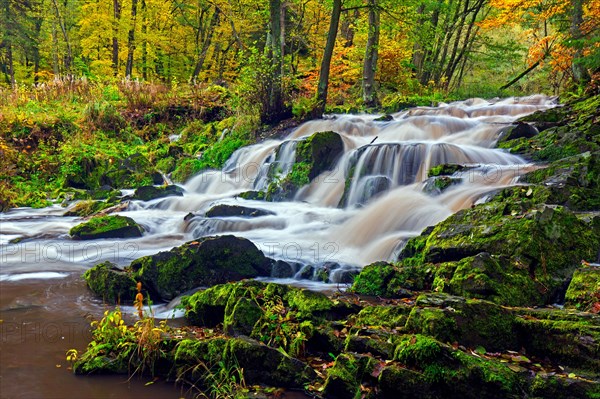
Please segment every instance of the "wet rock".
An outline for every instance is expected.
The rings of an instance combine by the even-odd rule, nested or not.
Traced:
[[[134,200],[149,201],[160,198],[171,196],[183,196],[184,190],[180,187],[176,185],[171,185],[167,186],[143,186],[136,189],[131,199]]]
[[[247,191],[237,195],[237,197],[248,200],[264,200],[265,198],[266,193],[262,191]]]
[[[527,353],[542,358],[550,359],[553,363],[579,369],[596,370],[600,370],[600,315],[588,313],[566,312],[559,309],[520,309],[515,320],[517,338],[521,346],[526,349]]]
[[[535,136],[539,133],[536,127],[528,123],[522,122],[518,122],[513,126],[512,126],[505,131],[501,135],[498,140],[500,142],[522,138],[531,138]]]
[[[460,184],[462,180],[457,178],[453,178],[448,176],[437,176],[428,178],[425,182],[422,189],[426,194],[433,195],[438,195],[453,185]]]
[[[269,276],[271,271],[271,261],[248,240],[228,235],[215,237],[205,237],[196,241],[192,241],[168,251],[137,259],[124,269],[133,280],[141,282],[143,288],[154,301],[167,301],[193,288],[260,276]],[[110,287],[105,287],[108,291],[103,291],[101,285],[93,284],[87,283],[97,295],[112,298],[116,297],[116,293],[110,292]],[[95,270],[99,265],[90,270]],[[134,282],[131,289],[135,288]]]
[[[312,180],[324,171],[333,169],[339,157],[343,154],[344,148],[343,142],[339,134],[331,131],[314,133],[313,135],[299,143],[296,150],[296,162],[307,162],[311,165],[308,174],[308,178]]]
[[[463,172],[473,168],[472,166],[469,166],[457,164],[443,164],[432,167],[428,172],[428,177],[443,176],[447,176],[452,175],[458,172]]]
[[[321,293],[272,283],[266,283],[255,281],[244,281],[240,282],[218,285],[196,293],[183,299],[182,303],[186,308],[186,318],[193,324],[211,327],[223,322],[227,326],[241,325],[245,326],[240,331],[248,331],[253,324],[256,328],[256,323],[264,313],[264,309],[276,303],[284,307],[281,311],[293,312],[297,320],[310,320],[339,319],[358,311],[344,303],[337,303]],[[244,298],[254,301],[262,311],[260,317],[256,318],[258,314],[253,310],[249,312],[251,316],[244,315],[244,312],[236,311],[239,302]],[[249,309],[253,306],[247,303],[241,306]],[[236,332],[235,327],[231,331]]]
[[[299,188],[307,184],[322,173],[335,167],[337,161],[343,153],[344,149],[343,142],[339,134],[331,131],[325,132],[318,132],[300,141],[296,146],[296,154],[294,164],[289,172],[280,180],[275,172],[271,172],[270,181],[266,194],[266,200],[271,201],[279,201],[291,199]]]
[[[586,153],[556,161],[544,168],[528,173],[520,179],[524,182],[542,184],[548,189],[549,193],[546,203],[564,205],[575,211],[596,210],[600,209],[600,152]]]
[[[541,133],[531,138],[521,138],[499,142],[499,147],[504,148],[530,159],[537,161],[551,162],[588,151],[595,152],[600,150],[600,124],[597,117],[600,106],[600,97],[596,96],[579,99],[560,108],[555,108],[547,111],[535,113],[520,120],[533,123]]]
[[[573,308],[584,311],[593,311],[596,313],[600,313],[600,267],[593,266],[577,269],[574,273],[565,295],[565,307],[569,308]]]
[[[271,277],[276,278],[292,278],[296,274],[298,270],[301,265],[296,263],[290,263],[281,260],[277,260],[274,264],[272,270]]]
[[[271,215],[275,215],[275,213],[267,210],[255,208],[233,205],[220,204],[213,207],[206,212],[205,216],[208,217],[258,217]]]
[[[85,272],[83,276],[91,290],[101,296],[103,300],[109,303],[123,303],[134,299],[136,294],[136,281],[130,272],[125,271],[108,261],[97,265]]]
[[[72,228],[69,233],[74,239],[88,240],[104,238],[130,238],[141,237],[143,229],[131,218],[117,215],[111,216],[101,216],[95,217],[84,223],[78,225]]]
[[[541,192],[519,187],[501,191],[491,202],[460,211],[421,235],[410,240],[400,254],[399,260],[404,264],[422,264],[421,268],[433,269],[434,287],[451,293],[489,299],[497,303],[516,305],[531,305],[551,303],[557,299],[581,259],[593,259],[600,244],[600,237],[596,227],[591,227],[566,208],[558,206],[535,205],[536,196]],[[525,198],[521,201],[515,200],[520,196]],[[550,252],[544,248],[554,248]],[[525,205],[529,200],[531,207]]]
[[[373,120],[373,121],[378,122],[387,122],[395,120],[393,116],[389,114],[385,114]]]
[[[271,271],[271,263],[253,243],[246,239],[228,235],[213,237],[205,237],[185,244],[168,251],[134,260],[129,267],[134,275],[138,276],[144,287],[150,291],[154,296],[163,300],[169,300],[190,289],[201,286],[208,286],[229,281],[260,276],[269,276]]]
[[[520,348],[516,335],[514,323],[515,318],[512,312],[500,306],[490,302],[470,299],[442,294],[431,293],[419,296],[416,305],[412,310],[406,322],[406,327],[409,331],[431,336],[443,342],[457,342],[468,347],[476,347],[481,346],[490,352],[505,350],[519,350]]]
[[[413,294],[412,290],[421,290],[425,288],[427,277],[427,272],[418,268],[410,266],[401,267],[385,262],[376,262],[363,268],[361,272],[355,278],[351,291],[359,294],[373,296],[380,296],[394,298],[411,297]]]

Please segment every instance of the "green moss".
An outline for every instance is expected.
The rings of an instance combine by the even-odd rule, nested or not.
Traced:
[[[565,295],[565,306],[584,311],[591,311],[595,303],[600,303],[600,268],[582,268],[575,271]]]
[[[438,341],[425,335],[416,334],[414,335],[405,335],[399,342],[395,349],[394,359],[408,366],[417,366],[422,367],[429,363],[436,362],[442,355],[444,351],[442,344]]]
[[[390,328],[399,328],[404,326],[407,320],[411,310],[410,306],[399,305],[384,306],[380,305],[376,306],[368,306],[363,308],[356,316],[353,323],[357,326],[362,326],[366,327],[371,326],[378,326]]]
[[[442,164],[432,167],[428,172],[428,177],[440,176],[447,175],[451,175],[466,168],[465,166],[458,164]]]
[[[85,272],[83,276],[91,290],[98,295],[102,296],[105,301],[112,303],[119,303],[134,299],[136,291],[136,281],[131,274],[118,268],[119,267],[107,261],[93,267]]]
[[[72,228],[69,233],[72,237],[85,240],[89,239],[106,238],[121,238],[142,237],[142,228],[131,218],[118,215],[105,216],[95,217],[84,223],[78,225]]]
[[[351,291],[364,295],[373,295],[387,297],[404,297],[412,295],[411,290],[421,290],[426,288],[430,281],[428,269],[420,268],[409,265],[405,266],[402,264],[398,266],[384,262],[376,262],[364,267],[354,281]]]

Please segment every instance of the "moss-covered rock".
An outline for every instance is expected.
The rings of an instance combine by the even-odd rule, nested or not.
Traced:
[[[516,337],[514,322],[515,316],[510,310],[486,301],[476,300],[436,293],[437,294],[424,294],[419,297],[406,322],[406,329],[410,331],[428,335],[444,342],[456,342],[469,347],[475,347],[482,346],[489,351],[512,350],[520,349],[519,343]]]
[[[432,167],[428,172],[428,177],[445,176],[449,176],[454,174],[458,172],[463,172],[472,168],[471,166],[462,165],[458,164],[443,164]]]
[[[600,379],[600,322],[600,316],[589,313],[566,312],[558,309],[543,309],[535,310],[521,309],[515,321],[515,325],[517,336],[522,347],[526,349],[527,353],[536,356],[549,359],[556,364],[573,368],[578,370],[583,369],[591,370],[593,378]]]
[[[427,179],[423,184],[423,192],[424,192],[430,195],[439,195],[447,189],[454,185],[459,184],[463,181],[458,178],[454,178],[447,176],[435,176]]]
[[[99,264],[88,270],[83,275],[90,289],[97,294],[102,296],[105,301],[111,303],[120,303],[134,299],[136,294],[136,281],[129,272],[123,270],[110,262],[106,262]]]
[[[591,225],[579,219],[572,211],[560,206],[549,206],[541,204],[547,191],[530,187],[516,187],[500,191],[490,202],[460,211],[421,235],[410,240],[398,257],[402,264],[417,265],[420,269],[431,270],[431,263],[436,265],[433,272],[435,288],[456,294],[472,296],[510,305],[530,305],[550,303],[557,300],[581,259],[594,259],[600,244],[600,235],[595,224]]]
[[[497,142],[501,142],[523,138],[531,138],[538,134],[539,132],[536,127],[530,124],[525,122],[519,121],[502,132]]]
[[[574,273],[565,295],[565,307],[578,309],[584,311],[588,311],[592,310],[596,312],[600,312],[600,267],[587,267],[578,269]]]
[[[68,209],[63,215],[64,216],[88,217],[111,207],[117,204],[117,202],[110,199],[109,200],[103,201],[86,200],[78,202]]]
[[[412,372],[404,371],[394,364],[383,369],[379,379],[383,397],[401,397],[402,393],[398,389],[414,389],[422,386],[424,396],[413,396],[412,390],[408,397],[449,398],[502,398],[511,397],[520,391],[520,383],[518,375],[501,362],[491,359],[485,359],[457,350],[432,338],[418,335],[406,335],[400,339],[396,348],[395,359],[403,366]],[[399,381],[400,378],[406,378],[406,381]],[[398,382],[397,387],[392,382]]]
[[[132,262],[129,268],[132,272],[137,277],[156,299],[169,300],[190,289],[201,286],[208,286],[229,281],[260,276],[269,276],[271,267],[271,263],[253,243],[246,239],[228,235],[223,236],[205,237],[185,244],[168,251],[140,258]]]
[[[546,161],[551,162],[588,151],[593,152],[600,150],[600,123],[597,117],[600,106],[600,100],[598,95],[577,100],[562,107],[542,112],[537,112],[521,119],[521,121],[531,122],[541,133],[531,138],[523,137],[499,143],[499,147],[507,149],[536,161]]]
[[[366,266],[362,270],[356,277],[350,291],[360,294],[365,295],[389,297],[393,298],[408,297],[413,295],[412,290],[422,290],[426,288],[426,284],[428,271],[420,268],[409,265],[405,266],[398,266],[385,262],[376,262]]]
[[[305,185],[322,173],[335,167],[336,161],[342,156],[344,149],[343,142],[339,134],[331,131],[325,132],[318,132],[298,142],[296,146],[296,152],[294,164],[291,169],[285,176],[281,177],[273,169],[269,171],[270,180],[265,197],[266,201],[278,201],[291,199],[300,187]]]
[[[226,235],[227,236],[207,237],[193,241],[167,251],[137,259],[124,269],[131,277],[131,289],[135,290],[135,281],[140,281],[153,300],[160,300],[167,301],[193,288],[223,283],[229,281],[270,275],[271,261],[248,240]],[[111,291],[112,287],[93,282],[100,274],[90,274],[88,284],[95,294],[108,298],[117,298],[116,293]],[[101,265],[96,265],[92,271]]]
[[[104,238],[133,238],[142,236],[143,229],[131,218],[118,215],[113,215],[109,216],[101,216],[95,217],[86,222],[73,227],[69,233],[74,239],[88,240]]]
[[[323,172],[332,169],[344,150],[343,142],[339,134],[331,131],[325,132],[317,132],[299,143],[296,150],[296,162],[307,162],[309,165],[308,177],[310,181]]]
[[[160,198],[171,196],[183,196],[183,189],[177,185],[157,186],[151,186],[146,186],[138,187],[131,198],[134,200],[149,201]]]
[[[186,318],[195,324],[212,327],[220,323],[228,325],[244,325],[245,330],[258,320],[253,315],[259,314],[251,303],[257,304],[263,313],[270,308],[285,310],[281,306],[290,310],[298,320],[311,320],[338,319],[358,311],[344,303],[332,300],[322,293],[277,284],[246,280],[241,282],[217,285],[183,298],[182,303],[186,308]],[[241,312],[242,307],[247,309],[248,313]],[[246,302],[242,305],[238,305],[241,300]]]
[[[327,376],[323,390],[325,396],[332,399],[361,398],[361,385],[364,381],[373,380],[371,373],[378,362],[373,357],[364,355],[356,355],[348,353],[339,355],[336,359],[333,367],[327,369]]]
[[[524,182],[542,184],[546,187],[549,193],[546,203],[564,205],[575,211],[596,210],[600,209],[600,152],[586,153],[581,154],[556,161],[543,168],[529,173],[521,178]]]

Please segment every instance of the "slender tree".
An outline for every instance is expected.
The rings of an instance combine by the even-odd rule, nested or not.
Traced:
[[[342,5],[342,0],[333,0],[333,6],[327,39],[320,70],[317,91],[316,103],[312,112],[313,116],[319,117],[324,113],[327,100],[330,67],[337,36],[338,29]]]
[[[119,32],[119,27],[121,15],[121,6],[118,0],[113,0],[113,21],[112,52],[112,63],[113,73],[116,77],[118,73],[119,63],[119,40],[118,36]]]
[[[366,107],[373,107],[379,105],[376,89],[375,77],[377,68],[379,40],[380,34],[380,12],[377,0],[369,0],[368,31],[368,35],[363,66],[363,77],[362,82],[363,100]]]
[[[134,52],[136,48],[135,40],[135,36],[137,17],[137,6],[138,0],[132,0],[131,9],[131,24],[130,28],[128,32],[128,49],[126,65],[126,71],[125,73],[127,78],[130,79],[133,71],[133,66]]]

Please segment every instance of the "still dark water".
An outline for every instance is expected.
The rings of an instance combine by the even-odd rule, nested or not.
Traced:
[[[128,382],[126,376],[76,376],[70,371],[65,352],[73,347],[82,353],[91,337],[87,315],[100,319],[106,307],[88,292],[84,283],[78,275],[62,279],[38,280],[25,280],[13,282],[0,281],[0,398],[88,398],[92,399],[125,398],[163,399],[193,397],[192,393],[169,382],[158,381],[148,386],[144,385],[152,380],[148,377],[134,377]]]

